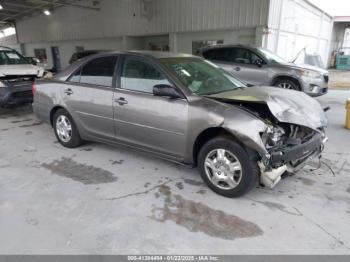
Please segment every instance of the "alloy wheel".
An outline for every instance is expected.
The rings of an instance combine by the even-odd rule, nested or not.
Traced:
[[[293,87],[290,83],[282,82],[284,83],[279,83],[278,86],[279,88],[288,89],[293,89]]]
[[[224,149],[215,149],[208,153],[205,159],[204,166],[206,175],[212,184],[221,189],[225,190],[229,190],[237,187],[242,179],[243,172],[241,163],[235,155],[229,151]]]
[[[61,115],[57,118],[56,123],[56,131],[59,138],[62,142],[67,143],[71,140],[72,136],[72,126],[70,121],[69,118],[63,115]]]

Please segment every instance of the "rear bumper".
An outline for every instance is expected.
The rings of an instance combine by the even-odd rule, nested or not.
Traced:
[[[323,150],[324,146],[323,139],[321,134],[317,134],[308,141],[302,144],[294,146],[287,147],[281,150],[275,151],[271,153],[270,162],[271,166],[275,167],[291,163],[296,167],[306,162],[310,159],[315,157],[315,155],[319,155]]]

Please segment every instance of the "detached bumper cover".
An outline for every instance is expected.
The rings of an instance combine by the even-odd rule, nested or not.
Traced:
[[[309,156],[313,155],[317,152],[321,153],[323,149],[323,140],[321,134],[316,134],[315,136],[306,142],[299,145],[287,147],[278,151],[275,151],[271,153],[270,164],[273,166],[280,166],[288,163],[293,161],[298,161],[303,162],[307,160]]]

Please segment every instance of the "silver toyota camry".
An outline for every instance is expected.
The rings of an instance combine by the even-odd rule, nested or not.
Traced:
[[[84,141],[94,141],[116,145],[121,144],[151,153],[159,157],[193,166],[197,166],[204,181],[214,192],[227,197],[236,197],[245,193],[259,182],[263,185],[272,188],[278,183],[285,172],[295,172],[313,158],[320,157],[326,139],[325,132],[327,121],[323,110],[317,101],[301,92],[265,87],[247,87],[231,75],[210,62],[196,56],[161,52],[113,52],[95,55],[76,62],[52,80],[38,81],[33,87],[34,98],[33,109],[38,118],[52,126],[59,143],[68,148],[78,147]]]

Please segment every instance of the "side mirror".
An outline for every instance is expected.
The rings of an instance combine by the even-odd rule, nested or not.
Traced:
[[[258,67],[262,67],[264,63],[265,62],[261,59],[256,59],[254,62],[254,64],[258,66]]]
[[[169,85],[165,84],[158,84],[160,85],[155,85],[153,88],[153,94],[156,96],[168,97],[173,99],[180,98],[183,96],[173,87]]]
[[[40,64],[41,62],[38,58],[34,57],[33,60],[36,64]]]

